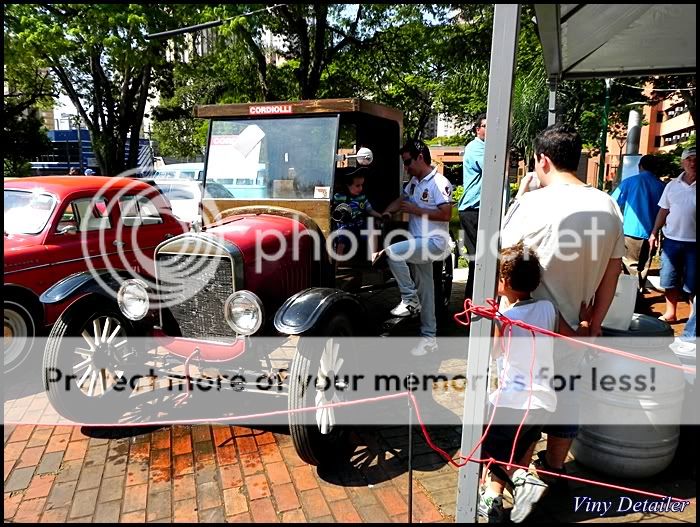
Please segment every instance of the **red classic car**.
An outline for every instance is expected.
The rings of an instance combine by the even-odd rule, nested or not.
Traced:
[[[174,217],[167,199],[149,184],[132,179],[89,176],[44,176],[4,181],[4,272],[3,295],[4,319],[4,368],[6,373],[18,367],[29,355],[34,336],[45,331],[67,306],[60,302],[42,305],[39,298],[47,289],[70,276],[94,273],[105,269],[118,270],[138,275],[153,275],[152,257],[155,247],[165,239],[188,231],[190,226]],[[77,300],[71,296],[67,303]]]

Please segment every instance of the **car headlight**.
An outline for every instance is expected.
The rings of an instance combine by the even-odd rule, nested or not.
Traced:
[[[235,292],[228,297],[225,303],[224,310],[225,320],[236,333],[242,335],[250,335],[256,332],[261,327],[263,320],[263,311],[262,304],[258,296],[251,292],[246,290]]]
[[[121,312],[129,319],[135,321],[140,320],[145,317],[149,309],[149,297],[147,287],[141,280],[133,279],[129,279],[122,284],[117,295],[117,301]]]

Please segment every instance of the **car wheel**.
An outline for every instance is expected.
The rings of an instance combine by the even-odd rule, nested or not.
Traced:
[[[36,333],[36,324],[31,314],[28,309],[15,301],[4,300],[4,372],[8,373],[14,370],[23,363],[30,354]]]
[[[337,419],[338,408],[319,408],[323,404],[346,401],[341,385],[335,380],[349,369],[343,366],[349,359],[340,347],[339,340],[332,337],[352,337],[352,323],[346,315],[336,314],[322,327],[329,338],[318,337],[309,339],[301,339],[291,364],[288,409],[293,410],[317,406],[316,412],[311,411],[292,413],[288,415],[291,437],[299,457],[308,464],[317,465],[337,460],[341,457],[349,442],[349,432],[346,426],[339,425]]]
[[[136,336],[132,324],[116,311],[108,310],[91,311],[77,310],[60,316],[49,335],[43,359],[42,381],[50,401],[58,413],[70,420],[86,424],[114,423],[123,415],[131,390],[129,374],[134,371],[137,355],[130,338]]]

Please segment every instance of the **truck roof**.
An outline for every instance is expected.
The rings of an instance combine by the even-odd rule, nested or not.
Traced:
[[[403,123],[403,113],[399,110],[380,104],[357,98],[340,98],[338,99],[327,99],[275,102],[246,103],[232,104],[204,105],[196,106],[194,110],[195,117],[204,118],[252,117],[261,118],[303,114],[326,114],[349,113],[362,113]]]

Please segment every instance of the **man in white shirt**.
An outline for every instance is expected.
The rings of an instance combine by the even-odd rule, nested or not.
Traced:
[[[625,250],[622,223],[622,215],[618,206],[610,196],[580,181],[576,174],[582,148],[581,138],[574,128],[567,125],[555,124],[542,131],[535,141],[535,171],[542,188],[522,194],[513,204],[506,215],[501,234],[501,246],[508,247],[521,241],[536,252],[542,269],[542,281],[532,295],[536,299],[546,299],[552,301],[568,324],[582,336],[596,336],[601,334],[601,324],[613,300]],[[565,459],[578,430],[578,402],[574,393],[559,393],[556,415],[566,416],[567,421],[558,416],[552,421],[569,425],[544,427],[548,435],[545,470],[563,471]],[[582,355],[581,348],[573,349],[557,349],[555,356],[555,370],[575,374]],[[587,305],[592,301],[591,320],[579,321],[579,314],[582,302]]]
[[[661,259],[661,287],[665,288],[666,304],[666,312],[659,318],[668,322],[675,322],[677,304],[684,290],[692,299],[695,295],[696,277],[696,150],[692,147],[684,150],[681,156],[684,171],[679,176],[668,183],[658,203],[660,207],[649,241],[652,248],[657,247],[659,230],[664,234]]]
[[[421,322],[421,343],[410,352],[417,357],[436,350],[436,326],[433,275],[433,262],[446,258],[450,251],[449,222],[451,215],[452,184],[431,165],[430,151],[422,140],[410,140],[400,150],[405,170],[412,177],[404,188],[401,196],[387,207],[384,214],[400,211],[409,214],[409,231],[412,239],[391,244],[386,250],[389,267],[398,284],[402,300],[391,312],[394,317],[410,316],[420,312]],[[408,264],[412,265],[415,271],[413,280],[410,274]]]

